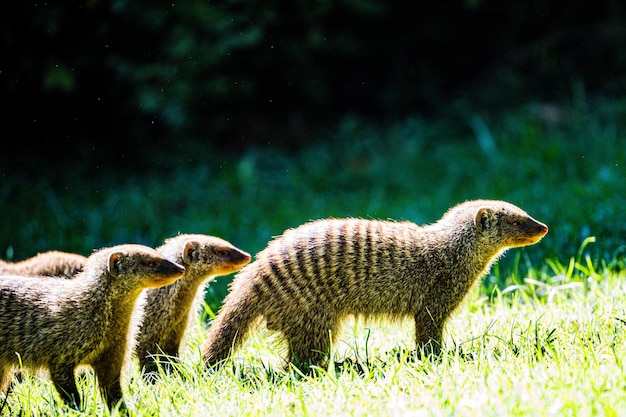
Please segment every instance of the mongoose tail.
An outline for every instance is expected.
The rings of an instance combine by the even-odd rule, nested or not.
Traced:
[[[72,253],[57,251],[54,250],[40,253],[33,257],[17,262],[9,262],[0,260],[0,274],[5,275],[12,274],[26,276],[62,276],[68,278],[72,278],[83,270],[87,258],[81,255]]]
[[[215,319],[211,322],[207,336],[207,340],[202,349],[202,358],[206,365],[213,366],[225,360],[235,350],[241,345],[246,338],[251,327],[262,312],[260,305],[261,300],[256,293],[248,288],[240,287],[250,287],[252,281],[245,278],[246,267],[237,275],[243,277],[231,284],[231,288]]]
[[[166,241],[156,250],[168,259],[184,266],[186,270],[184,277],[170,286],[146,291],[145,295],[144,318],[141,322],[135,350],[143,375],[147,377],[158,369],[157,362],[161,363],[167,373],[172,369],[170,361],[175,361],[179,355],[180,346],[188,327],[201,310],[205,285],[217,276],[226,275],[239,270],[251,260],[250,255],[224,240],[214,236],[195,234],[181,234]],[[164,356],[164,360],[160,360],[159,356]]]

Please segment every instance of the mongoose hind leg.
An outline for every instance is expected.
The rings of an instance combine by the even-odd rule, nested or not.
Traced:
[[[288,345],[288,361],[292,363],[297,367],[301,369],[306,369],[312,365],[323,365],[329,357],[333,339],[337,332],[337,324],[335,320],[328,319],[324,320],[321,315],[315,315],[315,318],[304,318],[300,321],[300,325],[290,327],[282,330]],[[312,323],[316,324],[314,328],[310,327]]]
[[[79,409],[82,407],[81,398],[77,388],[74,372],[75,366],[74,364],[56,368],[52,367],[50,368],[50,375],[54,385],[66,405],[74,409]]]
[[[322,364],[328,358],[330,343],[330,337],[321,338],[317,336],[311,340],[306,333],[299,333],[295,332],[286,335],[288,347],[288,362],[303,370],[308,368],[312,365]]]

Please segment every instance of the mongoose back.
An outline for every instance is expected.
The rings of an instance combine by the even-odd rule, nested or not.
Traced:
[[[118,402],[124,407],[120,378],[120,373],[128,351],[131,317],[137,299],[144,288],[157,287],[170,284],[183,275],[184,267],[168,260],[153,249],[140,245],[129,244],[105,248],[95,252],[88,257],[83,271],[73,279],[50,277],[0,276],[0,389],[6,393],[13,369],[21,364],[26,369],[47,369],[55,387],[66,404],[74,408],[82,406],[74,375],[75,368],[79,365],[90,365],[94,370],[103,399],[111,409]]]
[[[245,340],[252,324],[262,315],[268,329],[278,331],[286,339],[289,351],[288,361],[298,366],[318,363],[326,359],[344,318],[349,315],[395,319],[414,317],[416,342],[419,348],[434,353],[439,352],[444,324],[475,282],[487,273],[492,263],[508,248],[536,244],[548,231],[547,226],[535,220],[518,207],[504,201],[476,200],[462,203],[448,210],[442,218],[434,224],[422,226],[409,222],[367,220],[350,218],[313,221],[289,230],[274,240],[235,276],[228,295],[209,329],[203,349],[203,360],[210,366],[222,361]]]
[[[135,349],[141,368],[145,375],[156,370],[158,355],[163,354],[169,359],[175,359],[179,354],[180,345],[188,325],[194,315],[198,314],[204,295],[204,285],[217,276],[229,274],[238,270],[250,261],[250,255],[224,240],[217,237],[198,234],[183,234],[167,240],[156,250],[168,259],[184,266],[186,271],[182,279],[169,286],[147,290],[144,295],[144,317],[140,325]],[[165,368],[169,368],[168,361],[161,363]]]
[[[44,276],[62,276],[67,278],[71,278],[82,271],[84,265],[87,258],[78,254],[52,250],[37,254],[36,256],[17,262],[9,262],[0,260],[0,275]]]

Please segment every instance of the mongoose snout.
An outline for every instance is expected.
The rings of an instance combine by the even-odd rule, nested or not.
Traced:
[[[219,264],[214,268],[214,272],[218,275],[226,275],[239,270],[244,266],[250,262],[251,258],[250,254],[242,251],[237,251],[227,250],[221,249],[223,250],[216,251],[216,257],[221,260]]]
[[[523,224],[520,237],[516,240],[517,246],[522,246],[531,245],[536,243],[540,241],[548,232],[549,228],[544,224],[533,219],[527,219]],[[526,233],[524,236],[524,231]]]
[[[183,276],[186,270],[185,267],[167,260],[153,260],[145,262],[144,267],[152,273],[140,281],[145,288],[156,288],[170,285]]]

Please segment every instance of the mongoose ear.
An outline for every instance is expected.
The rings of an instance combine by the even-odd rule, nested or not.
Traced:
[[[117,277],[119,274],[118,266],[119,258],[124,255],[123,254],[122,252],[118,252],[111,254],[109,258],[108,269],[109,274],[113,276],[113,277]]]
[[[182,256],[183,262],[183,263],[188,264],[194,263],[193,262],[194,258],[197,244],[193,241],[188,241],[185,245]]]
[[[490,221],[493,216],[493,210],[489,208],[482,208],[477,211],[475,218],[475,225],[476,229],[480,232],[484,232],[490,225]]]

